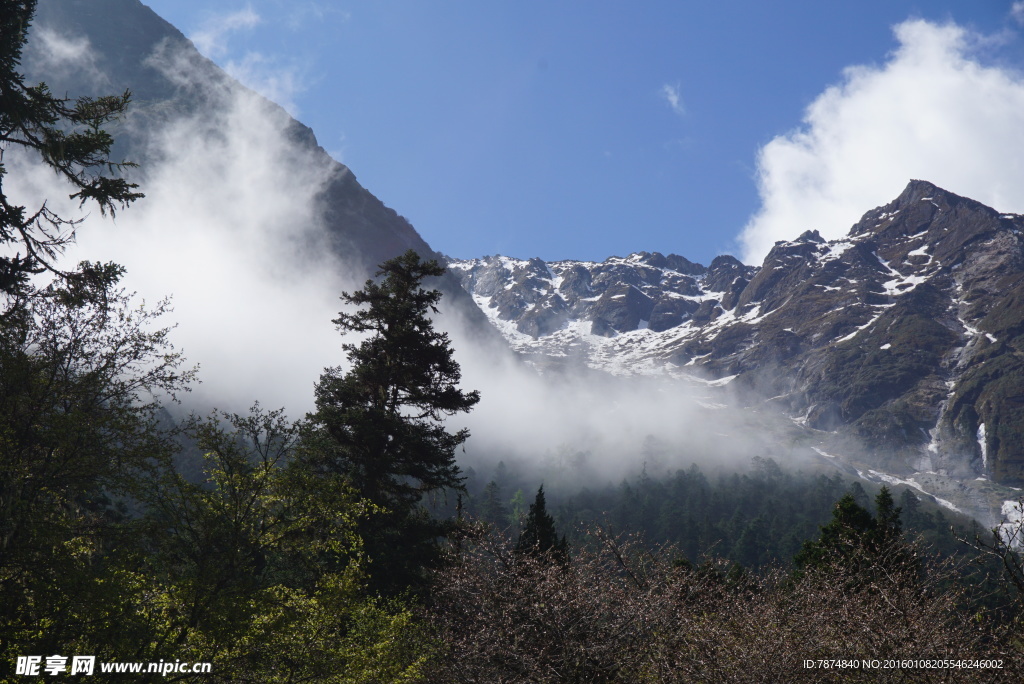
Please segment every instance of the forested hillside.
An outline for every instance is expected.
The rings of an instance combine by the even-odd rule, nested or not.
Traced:
[[[654,477],[644,473],[615,484],[581,489],[547,488],[548,507],[561,529],[575,541],[581,541],[584,530],[598,523],[620,532],[642,534],[646,542],[654,546],[672,545],[681,556],[694,561],[706,556],[724,557],[752,570],[771,565],[788,565],[805,540],[815,537],[830,517],[836,501],[850,493],[861,507],[870,508],[870,499],[880,491],[877,487],[868,492],[861,483],[833,473],[793,471],[781,468],[774,460],[757,458],[742,469],[723,468],[707,473],[696,464],[668,475]],[[501,462],[487,484],[473,472],[466,484],[472,494],[464,506],[472,516],[501,530],[517,530],[538,482],[529,472],[515,472]],[[948,555],[965,550],[955,536],[968,537],[981,530],[972,520],[921,498],[909,487],[895,493],[904,526],[914,537],[922,537],[933,550]]]

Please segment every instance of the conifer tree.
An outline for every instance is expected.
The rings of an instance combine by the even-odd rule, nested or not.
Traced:
[[[846,494],[835,505],[832,521],[821,527],[820,539],[804,542],[800,551],[794,558],[794,562],[799,571],[826,566],[831,563],[840,563],[855,571],[873,572],[877,564],[913,566],[916,562],[911,550],[903,541],[900,517],[901,509],[894,506],[894,500],[887,487],[883,487],[875,499],[876,514],[873,518],[870,512],[856,501],[854,494]]]
[[[883,486],[875,499],[876,511],[874,527],[873,542],[879,546],[889,544],[901,538],[902,533],[901,508],[895,506],[895,500],[887,487]]]
[[[436,540],[450,532],[451,523],[431,519],[420,504],[424,495],[463,488],[462,479],[453,454],[469,437],[467,428],[448,433],[443,418],[469,411],[479,400],[479,392],[458,389],[461,373],[447,334],[435,330],[429,314],[436,313],[441,292],[422,288],[424,278],[440,276],[445,270],[435,260],[425,262],[411,250],[382,264],[375,280],[368,280],[361,291],[341,294],[345,302],[362,308],[354,313],[341,313],[334,322],[342,332],[367,335],[360,344],[343,344],[352,368],[345,373],[339,368],[326,369],[315,389],[316,411],[310,415],[303,458],[326,478],[339,477],[381,511],[364,522],[360,530],[372,562],[370,576],[378,590],[397,591],[420,582],[423,568],[436,557]]]
[[[486,485],[484,492],[479,514],[481,519],[487,522],[502,528],[506,526],[509,513],[507,507],[502,500],[501,489],[496,481],[492,480]]]
[[[904,489],[900,497],[901,520],[906,522],[909,527],[915,527],[919,526],[921,516],[920,503],[916,495],[908,488]]]
[[[543,485],[538,490],[535,501],[530,507],[516,547],[516,552],[537,555],[549,554],[558,560],[566,560],[568,548],[565,536],[558,537],[553,517],[547,513]]]
[[[118,205],[124,206],[143,196],[119,172],[134,164],[109,159],[113,139],[103,127],[123,115],[128,105],[130,93],[72,100],[53,96],[45,84],[28,85],[18,70],[37,0],[0,0],[0,252],[0,294],[5,296],[5,306],[0,311],[0,323],[9,319],[13,312],[24,312],[25,298],[34,292],[30,279],[32,275],[48,271],[70,284],[111,284],[117,280],[111,270],[95,264],[81,264],[75,272],[58,269],[55,259],[73,238],[77,221],[56,215],[45,203],[32,209],[10,202],[2,183],[8,171],[3,162],[3,152],[19,149],[38,154],[41,160],[69,184],[74,191],[71,196],[83,203],[94,201],[103,213],[113,213]]]

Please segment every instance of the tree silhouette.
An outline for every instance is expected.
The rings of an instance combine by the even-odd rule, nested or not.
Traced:
[[[567,557],[567,542],[564,536],[559,538],[551,515],[547,513],[543,485],[538,490],[534,503],[531,504],[516,546],[516,552],[540,556],[549,554],[556,559],[563,560]]]
[[[435,261],[424,262],[413,250],[381,264],[377,281],[368,280],[361,291],[341,294],[344,302],[362,307],[354,313],[341,313],[334,322],[341,331],[369,335],[359,344],[343,344],[352,368],[345,373],[339,368],[327,369],[316,386],[316,411],[310,415],[304,459],[324,476],[340,476],[357,494],[379,508],[359,529],[373,563],[370,572],[376,588],[394,592],[423,580],[422,569],[437,559],[437,540],[451,532],[452,523],[432,519],[421,505],[422,496],[442,491],[464,489],[454,454],[470,435],[466,428],[450,434],[443,421],[445,417],[468,411],[479,401],[479,392],[458,389],[461,374],[446,333],[436,331],[429,316],[442,296],[438,290],[423,290],[422,280],[444,274],[444,269]]]
[[[32,275],[48,271],[70,284],[114,283],[116,278],[111,269],[89,264],[81,264],[76,271],[59,270],[54,260],[72,240],[78,221],[59,216],[44,203],[33,209],[10,202],[2,184],[8,171],[3,162],[4,153],[16,149],[33,152],[73,188],[71,197],[83,203],[94,201],[103,213],[111,212],[144,196],[119,173],[133,163],[116,162],[109,157],[114,140],[103,127],[125,114],[131,93],[93,98],[80,98],[74,101],[53,96],[45,84],[27,85],[18,70],[37,0],[0,0],[0,109],[0,249],[0,294],[6,295],[5,307],[0,311],[0,322],[9,319],[15,311],[24,313],[25,299],[36,290],[30,279]]]

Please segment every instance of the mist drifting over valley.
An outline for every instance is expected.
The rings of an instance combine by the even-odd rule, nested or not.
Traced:
[[[147,197],[113,219],[85,216],[67,260],[111,260],[126,266],[125,286],[148,302],[173,297],[173,341],[200,370],[200,381],[179,412],[221,409],[241,413],[256,400],[268,407],[282,406],[297,420],[313,407],[313,387],[324,368],[346,365],[342,338],[331,323],[341,305],[339,293],[358,289],[377,263],[409,247],[434,254],[409,224],[360,187],[350,169],[332,159],[286,110],[225,75],[173,30],[143,50],[138,69],[111,74],[108,58],[72,25],[44,21],[35,28],[26,63],[31,76],[77,96],[136,86],[124,79],[145,77],[130,115],[113,131],[128,158],[142,163],[133,173]],[[679,352],[674,373],[607,373],[581,362],[538,368],[510,351],[454,280],[449,278],[438,324],[449,333],[463,372],[463,388],[481,390],[482,401],[470,415],[454,417],[452,428],[469,427],[472,435],[459,462],[486,472],[501,461],[521,463],[550,483],[610,482],[642,470],[658,474],[695,463],[744,468],[756,455],[798,468],[832,468],[882,482],[863,468],[842,464],[831,457],[837,448],[847,462],[878,462],[854,435],[832,436],[827,426],[806,424],[811,408],[782,391],[763,392],[787,373],[765,367],[762,379],[734,384],[719,351],[694,366],[711,348]],[[883,67],[851,70],[809,108],[803,128],[772,140],[759,154],[758,179],[763,205],[739,237],[749,262],[761,259],[776,239],[793,239],[795,229],[819,229],[826,238],[840,239],[860,213],[895,196],[905,174],[922,170],[917,147],[932,149],[928,136],[910,137],[883,179],[869,172],[848,141],[871,133],[881,146],[901,128],[900,118],[860,117],[899,84],[924,82],[923,73],[951,72],[951,90],[965,94],[992,91],[1005,114],[1021,86],[1013,74],[972,62],[976,35],[958,28],[914,20],[896,28],[901,47]],[[72,216],[77,209],[50,175],[8,153],[12,194],[31,206],[48,197],[53,208]],[[971,110],[933,124],[951,131],[989,130],[997,138],[1009,114],[985,129]],[[766,313],[750,302],[725,306],[740,326]],[[1001,208],[1016,206],[1004,183],[983,184]],[[882,459],[900,479],[913,475],[908,455]],[[957,444],[967,462],[977,459],[973,423]],[[712,294],[724,303],[741,295],[738,282],[724,282]],[[955,168],[947,157],[931,155],[924,167]],[[996,516],[993,502],[979,508],[986,519]],[[928,440],[927,429],[915,427],[917,440]],[[860,320],[846,324],[850,331],[865,324]],[[275,82],[264,74],[253,83]],[[909,116],[909,104],[894,113]],[[628,342],[633,332],[615,332]]]
[[[282,108],[218,73],[186,44],[165,40],[147,57],[147,64],[177,92],[179,100],[203,105],[198,109],[141,101],[115,132],[132,140],[129,159],[139,159],[142,167],[131,172],[147,196],[113,218],[83,215],[76,242],[65,259],[115,261],[128,269],[123,284],[147,303],[171,296],[173,311],[166,323],[176,325],[171,339],[200,370],[200,382],[176,411],[245,410],[256,400],[266,407],[284,406],[293,419],[312,409],[313,386],[325,367],[344,366],[343,339],[331,322],[341,308],[340,292],[359,288],[368,273],[357,257],[345,254],[325,217],[324,191],[337,176],[352,173],[315,146],[296,139],[296,125]],[[619,378],[583,366],[544,375],[481,333],[447,297],[438,324],[450,333],[463,373],[462,387],[481,390],[482,401],[471,415],[453,418],[453,428],[468,426],[473,434],[460,461],[487,469],[501,460],[562,470],[548,473],[552,483],[611,482],[646,467],[652,472],[687,466],[694,462],[747,464],[754,455],[768,455],[763,434],[780,415],[753,426],[749,417],[728,408],[739,400],[724,388],[655,378]],[[87,38],[42,27],[32,68],[61,75],[59,82],[84,83],[100,91],[112,84],[94,67],[98,60]],[[69,215],[81,214],[51,174],[15,157],[11,193],[29,205],[48,197],[52,208]]]

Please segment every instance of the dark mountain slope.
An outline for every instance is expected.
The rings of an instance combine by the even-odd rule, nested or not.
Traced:
[[[128,120],[114,132],[118,143],[116,154],[140,163],[139,181],[144,191],[148,169],[160,159],[152,140],[159,131],[181,117],[216,120],[239,92],[247,90],[201,54],[181,32],[137,0],[40,0],[33,30],[47,30],[65,38],[89,40],[92,60],[87,69],[32,70],[33,59],[26,60],[29,81],[45,81],[54,92],[74,97],[132,90],[133,102]],[[356,281],[369,276],[378,264],[411,248],[429,258],[439,257],[406,220],[361,186],[350,169],[332,159],[318,144],[314,133],[272,102],[262,101],[281,120],[282,134],[294,144],[293,156],[327,169],[330,175],[317,200],[333,251],[348,264],[361,272],[351,274]],[[491,343],[499,341],[455,278],[446,275],[440,285],[454,309]],[[47,61],[36,59],[37,66]]]

